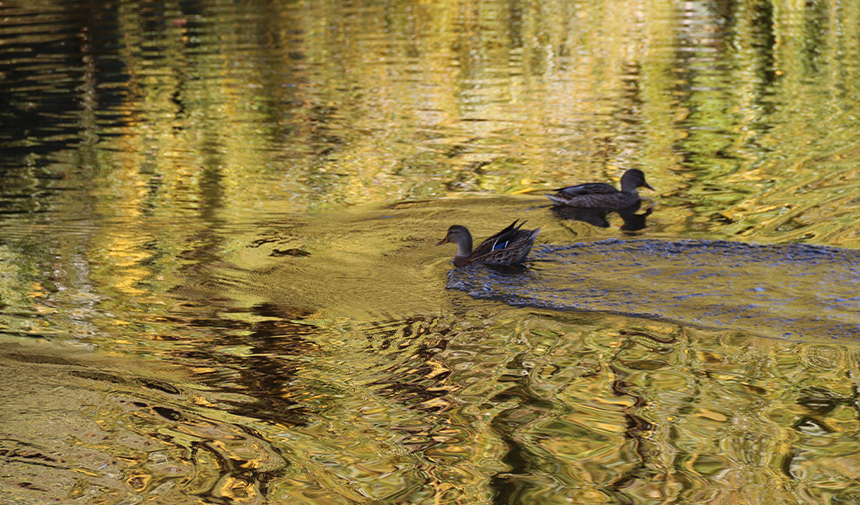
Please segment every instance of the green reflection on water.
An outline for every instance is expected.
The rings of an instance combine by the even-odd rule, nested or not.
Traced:
[[[55,86],[83,98],[84,110],[70,110],[64,133],[86,141],[73,157],[41,157],[29,176],[39,184],[77,188],[50,205],[77,214],[85,211],[138,220],[146,217],[243,219],[270,212],[295,211],[381,201],[545,189],[580,181],[616,179],[626,167],[642,167],[659,190],[655,196],[666,219],[655,228],[668,233],[765,241],[808,241],[852,246],[857,240],[856,122],[858,87],[853,76],[858,64],[857,7],[799,9],[792,4],[673,4],[539,3],[530,8],[518,4],[380,3],[325,8],[290,2],[259,8],[253,3],[207,5],[199,12],[155,12],[129,1],[116,15],[118,34],[108,26],[80,27],[69,21],[67,31],[96,29],[102,35],[90,49],[97,65],[82,76],[70,70]],[[26,110],[34,92],[8,87],[13,109]],[[38,37],[38,21],[30,32],[15,35],[24,44]],[[37,134],[10,142],[48,143]],[[43,179],[52,174],[73,174],[63,182]],[[128,45],[117,48],[106,43],[121,37]],[[22,179],[6,186],[9,199]],[[9,65],[31,62],[18,55]],[[38,68],[29,79],[43,78]]]

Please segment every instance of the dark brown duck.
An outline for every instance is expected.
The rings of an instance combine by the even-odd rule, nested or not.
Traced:
[[[613,210],[622,209],[634,204],[641,199],[636,188],[641,187],[654,190],[646,181],[644,173],[638,169],[629,169],[621,176],[621,191],[606,183],[587,183],[556,189],[557,193],[553,195],[547,194],[551,201],[557,205],[582,208],[599,208]]]
[[[472,250],[473,239],[468,229],[460,225],[454,225],[449,228],[445,238],[436,246],[454,242],[458,247],[458,251],[454,258],[455,266],[460,267],[475,263],[484,263],[502,265],[510,265],[522,263],[529,253],[541,228],[533,230],[520,230],[525,222],[517,225],[518,219],[506,228],[485,240],[476,249]]]

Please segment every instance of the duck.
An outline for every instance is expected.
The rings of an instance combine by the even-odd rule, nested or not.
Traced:
[[[629,169],[621,177],[621,191],[606,183],[586,183],[557,189],[554,195],[546,194],[555,205],[583,208],[599,208],[613,210],[626,208],[641,200],[637,188],[642,187],[652,190],[655,190],[646,182],[644,173],[638,169]]]
[[[438,246],[449,243],[458,245],[458,251],[453,260],[456,267],[461,267],[476,263],[483,263],[499,265],[512,265],[522,263],[529,253],[541,229],[527,230],[521,229],[525,222],[517,224],[519,220],[515,220],[512,224],[485,240],[476,248],[472,250],[473,239],[468,229],[461,225],[454,225],[450,226],[444,239],[436,244]]]

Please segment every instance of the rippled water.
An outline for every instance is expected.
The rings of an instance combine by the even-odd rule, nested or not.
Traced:
[[[613,240],[543,248],[535,253],[532,261],[543,262],[528,271],[496,273],[493,269],[477,267],[452,271],[448,287],[463,290],[476,297],[498,299],[513,305],[527,305],[562,310],[584,310],[603,311],[719,328],[729,328],[769,337],[827,339],[832,338],[856,340],[860,335],[860,255],[857,251],[804,245],[766,246],[720,241]]]
[[[43,1],[0,4],[0,363],[0,503],[69,503],[853,503],[860,502],[856,386],[858,376],[860,201],[858,134],[860,7],[854,3],[598,2],[222,2],[162,4],[123,0],[109,4]],[[517,218],[543,230],[525,267],[452,269],[453,248],[435,246],[451,223],[466,224],[476,237],[490,236]],[[621,214],[553,209],[543,192],[582,181],[616,182],[626,168],[641,168],[653,187],[639,208]]]

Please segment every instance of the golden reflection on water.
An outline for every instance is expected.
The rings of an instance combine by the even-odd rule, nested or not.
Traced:
[[[852,342],[762,340],[747,331],[708,330],[619,316],[507,308],[502,298],[482,302],[444,289],[450,255],[431,246],[449,225],[460,221],[486,236],[517,216],[544,228],[539,243],[556,244],[632,235],[654,239],[713,238],[765,243],[799,242],[857,248],[858,238],[857,124],[860,6],[851,3],[581,2],[218,2],[164,6],[126,1],[111,9],[60,2],[0,6],[0,91],[7,106],[0,113],[2,242],[0,246],[0,407],[2,422],[0,494],[22,503],[234,502],[239,503],[668,503],[849,503],[857,501],[857,345]],[[658,191],[648,197],[646,227],[619,233],[619,216],[607,216],[605,229],[551,213],[541,192],[580,181],[612,181],[631,168],[642,168]]]
[[[98,110],[83,157],[94,165],[93,210],[110,217],[127,212],[191,220],[205,212],[230,219],[252,218],[262,212],[298,211],[339,205],[466,194],[540,190],[580,181],[612,179],[631,166],[644,169],[660,190],[655,197],[668,217],[657,229],[670,233],[730,236],[771,242],[800,240],[849,245],[856,243],[855,156],[857,85],[849,77],[858,63],[838,54],[857,54],[856,9],[844,5],[835,18],[828,10],[746,3],[729,6],[700,2],[675,6],[658,1],[626,3],[544,3],[528,9],[521,5],[436,3],[313,8],[289,2],[260,11],[251,4],[223,6],[202,14],[165,13],[163,33],[154,43],[159,58],[142,58],[134,43],[115,55],[94,50],[97,57],[122,61],[129,77],[111,110]],[[137,6],[117,14],[129,37],[149,37],[135,28],[155,14]],[[112,95],[118,76],[97,74],[92,93]]]
[[[122,364],[45,348],[3,353],[5,383],[24,384],[36,372],[60,395],[54,404],[81,432],[26,448],[7,440],[4,454],[11,465],[26,470],[33,457],[48,462],[92,460],[80,477],[60,463],[46,473],[77,481],[76,491],[33,484],[56,498],[149,496],[229,498],[244,503],[291,499],[306,503],[367,499],[387,501],[479,503],[505,498],[505,502],[649,503],[754,500],[765,495],[773,502],[847,500],[854,494],[857,424],[853,397],[857,350],[842,346],[813,346],[613,317],[572,315],[523,310],[500,311],[354,325],[347,320],[325,324],[302,337],[289,331],[266,356],[259,347],[251,360],[233,360],[234,378],[200,369],[194,378],[162,366],[132,372],[117,369]],[[19,398],[3,397],[9,423],[29,422],[37,428],[33,436],[48,436],[49,419],[33,416]]]

